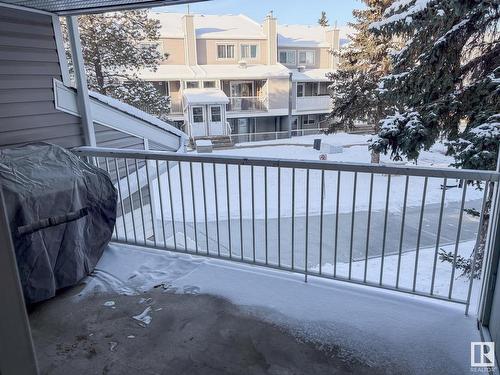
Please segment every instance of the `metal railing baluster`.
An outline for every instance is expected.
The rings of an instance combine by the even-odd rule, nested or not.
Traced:
[[[159,194],[160,210],[161,216],[162,230],[164,247],[166,248],[167,246],[166,242],[167,238],[166,239],[165,225],[164,216],[163,201],[163,197],[161,185],[161,177],[159,165],[159,161],[157,159],[156,162],[157,182]]]
[[[363,282],[365,282],[366,284],[367,276],[368,263],[369,241],[370,237],[371,219],[372,202],[373,194],[373,186],[374,174],[370,174],[369,200],[367,223],[366,248],[365,246],[365,258],[364,273]]]
[[[190,173],[191,191],[192,204],[193,218],[194,233],[195,239],[195,253],[198,254],[198,245],[197,224],[197,219],[196,210],[194,186],[193,171],[193,165],[191,161],[189,164]]]
[[[216,221],[216,226],[217,246],[217,253],[220,258],[221,253],[220,250],[220,235],[219,224],[218,203],[218,198],[216,170],[216,164],[212,162],[213,170],[214,190],[215,207]]]
[[[295,236],[295,168],[292,168],[292,188],[291,209],[292,210],[291,217],[292,215],[291,224],[292,228],[291,235],[291,268],[293,271],[294,267],[294,255],[295,239],[294,234]]]
[[[205,163],[201,163],[201,175],[202,181],[203,197],[204,209],[205,229],[206,244],[207,250],[207,254],[210,254],[209,247],[208,224],[207,205],[206,195],[206,191],[205,182],[206,184],[205,175]]]
[[[278,183],[277,187],[278,191],[278,224],[277,242],[278,248],[278,265],[280,268],[281,264],[281,169],[278,165]]]
[[[157,234],[155,230],[155,225],[154,220],[155,222],[155,216],[153,212],[153,194],[151,189],[149,169],[149,165],[148,167],[149,161],[145,159],[146,173],[146,178],[149,196],[150,202],[150,210],[152,226],[152,229],[154,241],[154,246],[156,247],[158,246],[157,241]]]
[[[147,243],[147,236],[145,222],[144,215],[144,211],[143,209],[144,205],[143,201],[141,185],[140,186],[139,170],[138,163],[137,159],[134,159],[137,184],[137,192],[138,190],[140,209],[142,226],[143,230],[144,244],[145,246]]]
[[[390,191],[391,179],[391,175],[389,174],[388,176],[387,183],[386,198],[384,218],[383,237],[382,242],[381,265],[380,270],[380,274],[379,285],[382,285],[383,281],[384,262],[386,245],[387,229],[388,213],[389,209]]]
[[[115,169],[117,178],[117,184],[119,200],[122,217],[123,226],[124,234],[125,241],[128,242],[127,226],[126,224],[125,211],[123,203],[123,196],[121,186],[121,180],[119,170],[118,163],[116,158],[114,158]]]
[[[268,262],[268,215],[267,186],[267,167],[264,167],[264,187],[265,213],[265,263],[267,266]]]
[[[405,226],[405,220],[407,204],[408,189],[409,181],[409,176],[406,176],[405,183],[404,197],[403,199],[402,220],[401,227],[399,244],[398,259],[396,279],[396,288],[400,287],[399,286],[399,282],[401,263],[403,243],[404,232]]]
[[[229,245],[228,243],[229,251],[229,257],[231,260],[232,256],[232,251],[231,230],[231,218],[230,201],[229,180],[229,174],[228,165],[227,163],[225,167],[226,185],[226,194],[227,202],[228,230],[228,235]]]
[[[421,236],[422,230],[425,205],[427,191],[428,179],[429,178],[425,177],[424,182],[422,197],[422,202],[419,220],[419,223],[417,235],[417,239],[415,257],[414,275],[413,280],[412,292],[416,292],[416,285],[418,269],[418,265],[420,246]]]
[[[134,241],[137,245],[137,236],[134,211],[133,201],[130,182],[130,178],[128,166],[128,160],[124,158],[125,166],[126,178],[127,182],[128,190],[129,195],[128,195],[131,212],[131,216],[133,229],[134,237]]]
[[[470,301],[472,293],[473,284],[474,280],[475,266],[477,258],[477,250],[480,244],[481,230],[484,220],[484,216],[488,199],[488,192],[491,184],[486,183],[485,185],[483,197],[482,206],[478,227],[478,231],[474,248],[474,253],[471,266],[471,272],[466,301],[465,315],[467,315],[470,307]]]
[[[464,209],[468,180],[461,180],[463,188],[462,191],[461,203],[460,208],[458,224],[457,229],[457,235],[455,244],[451,275],[450,279],[450,283],[448,297],[450,299],[452,298],[452,294],[454,281],[455,270],[456,266],[456,262],[458,251],[461,234],[461,230],[463,218]]]
[[[337,269],[337,265],[338,243],[338,239],[339,219],[339,215],[340,193],[340,188],[341,174],[340,169],[337,173],[337,182],[336,203],[335,233],[334,246],[334,272],[333,270],[334,277],[336,277]]]
[[[239,187],[238,191],[239,197],[239,211],[240,239],[240,257],[242,261],[243,259],[243,253],[244,249],[243,242],[243,224],[242,219],[243,221],[242,206],[242,193],[241,172],[241,165],[238,165],[238,181]]]
[[[319,231],[320,229],[319,238],[319,273],[321,276],[322,272],[322,268],[323,258],[322,259],[323,251],[323,228],[324,206],[324,185],[325,181],[324,176],[324,170],[322,170],[321,173],[321,188],[320,194],[321,198],[320,209],[320,226]]]
[[[182,162],[179,162],[178,165],[179,175],[180,187],[181,203],[182,209],[183,227],[184,247],[184,251],[186,252],[188,251],[187,244],[187,240],[186,221],[185,212],[184,191],[183,185],[182,168]]]
[[[307,282],[308,274],[308,239],[309,239],[308,235],[309,213],[309,169],[307,169],[306,172],[306,203],[305,224],[305,263],[304,267],[305,273],[305,282]]]
[[[354,175],[353,189],[352,206],[351,226],[350,241],[349,258],[348,279],[350,280],[352,275],[352,271],[353,251],[354,233],[355,215],[356,201],[357,179],[357,172],[355,172]]]
[[[175,223],[175,219],[173,201],[173,196],[172,192],[171,181],[170,166],[169,161],[166,162],[167,174],[167,180],[169,192],[169,200],[171,217],[172,223],[173,237],[174,245],[174,249],[177,250],[176,230]],[[180,170],[180,163],[178,163],[178,166]],[[184,212],[184,207],[183,209],[183,214]],[[165,238],[165,242],[166,244],[166,240]]]
[[[435,280],[437,264],[437,260],[439,248],[442,225],[442,222],[444,207],[446,189],[447,183],[446,177],[443,182],[442,190],[442,194],[440,208],[438,224],[436,239],[436,245],[434,255],[432,275],[431,282],[430,294],[433,295],[434,293]]]
[[[252,164],[251,169],[251,193],[252,213],[252,234],[253,254],[253,261],[255,264],[256,260],[256,250],[255,229],[255,203],[254,182],[254,167]]]

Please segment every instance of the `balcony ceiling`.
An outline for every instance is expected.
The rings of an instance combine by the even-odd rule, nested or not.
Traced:
[[[89,13],[100,13],[108,11],[113,11],[129,9],[148,8],[162,6],[174,5],[206,1],[208,0],[1,0],[0,2],[53,13],[61,15],[75,15]]]

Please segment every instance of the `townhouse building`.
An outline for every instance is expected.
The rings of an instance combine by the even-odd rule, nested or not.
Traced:
[[[330,109],[327,73],[336,69],[339,60],[331,51],[340,48],[339,30],[335,28],[303,25],[280,25],[271,12],[260,24],[244,15],[200,15],[158,12],[150,15],[161,23],[160,51],[169,55],[155,71],[141,71],[141,77],[151,82],[171,100],[170,118],[192,138],[237,135],[239,141],[252,140],[251,134],[264,134],[270,132],[283,132],[288,130],[288,116],[291,116],[292,134],[301,134],[310,129],[317,129]]]

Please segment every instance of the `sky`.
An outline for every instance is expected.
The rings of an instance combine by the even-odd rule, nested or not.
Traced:
[[[320,16],[321,11],[325,11],[332,27],[337,20],[339,26],[348,24],[346,23],[352,20],[352,9],[361,8],[362,4],[360,0],[261,0],[213,0],[205,2],[190,4],[190,13],[215,14],[237,14],[242,13],[259,22],[263,20],[267,13],[272,9],[280,24],[315,24]],[[157,10],[172,12],[187,12],[187,5],[170,6],[158,8]]]

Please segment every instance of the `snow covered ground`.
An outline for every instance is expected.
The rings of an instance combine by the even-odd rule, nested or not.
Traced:
[[[170,186],[166,172],[161,176],[162,194],[163,201],[168,202],[170,193],[176,203],[182,202],[180,181],[182,181],[184,211],[177,205],[172,211],[167,203],[164,204],[164,215],[175,219],[193,221],[195,215],[198,220],[206,215],[209,221],[216,221],[216,216],[227,217],[229,212],[232,217],[263,218],[292,217],[292,194],[296,194],[293,207],[295,216],[303,216],[306,212],[306,190],[307,174],[306,170],[295,170],[295,192],[292,191],[292,169],[282,168],[280,177],[277,168],[267,167],[267,175],[264,167],[254,167],[253,180],[251,167],[231,165],[227,167],[221,163],[217,165],[194,163],[190,165],[184,162],[179,169],[179,164],[170,162]],[[319,137],[328,142],[341,145],[364,144],[370,135],[342,134],[298,137],[286,140],[259,142],[259,146],[221,150],[214,152],[219,155],[282,158],[304,160],[319,160],[320,152],[311,147],[313,139]],[[324,171],[324,188],[323,213],[336,213],[338,172],[333,171]],[[340,176],[339,205],[339,213],[352,212],[353,204],[354,172],[343,172]],[[309,215],[319,214],[321,207],[321,171],[311,170],[309,174]],[[344,147],[344,153],[328,155],[328,160],[344,162],[370,162],[370,153],[365,145]],[[392,212],[402,211],[406,176],[392,176],[391,180],[388,209]],[[367,210],[369,206],[370,175],[365,173],[357,173],[355,211]],[[451,158],[444,155],[443,145],[439,145],[422,154],[419,165],[424,166],[446,167],[452,162]],[[372,210],[384,210],[386,203],[386,188],[388,181],[388,175],[374,175]],[[424,181],[424,177],[410,177],[407,203],[408,207],[421,206]],[[432,204],[441,202],[443,178],[429,178],[425,204]],[[454,188],[446,191],[445,204],[461,201],[462,189]],[[467,201],[481,199],[482,192],[469,187],[466,197]],[[389,156],[382,156],[381,161],[389,163]],[[252,191],[256,202],[252,212]],[[456,185],[458,181],[447,181],[447,185]],[[305,145],[283,145],[282,142]],[[160,195],[154,191],[158,201]],[[241,193],[239,182],[241,178]]]
[[[303,277],[285,272],[238,264],[221,260],[209,259],[121,245],[111,245],[106,250],[93,275],[85,280],[86,286],[77,298],[81,299],[95,292],[114,292],[124,294],[137,294],[159,286],[166,292],[194,294],[205,293],[223,297],[244,308],[251,314],[291,331],[300,339],[335,345],[377,366],[390,362],[407,364],[413,374],[430,373],[446,373],[455,374],[468,372],[470,341],[479,341],[479,336],[474,327],[474,318],[463,316],[463,306],[334,281],[311,278],[304,284]],[[411,274],[412,261],[407,261],[406,254],[402,260],[402,274]],[[457,289],[465,291],[468,287],[468,281],[460,278],[455,281]],[[426,263],[432,259],[431,251],[422,250],[421,260]],[[398,257],[390,256],[385,258],[388,269],[393,268]],[[369,273],[380,265],[375,261],[369,264]],[[152,312],[147,316],[154,321],[156,312]],[[446,285],[439,283],[439,289],[447,290]]]

